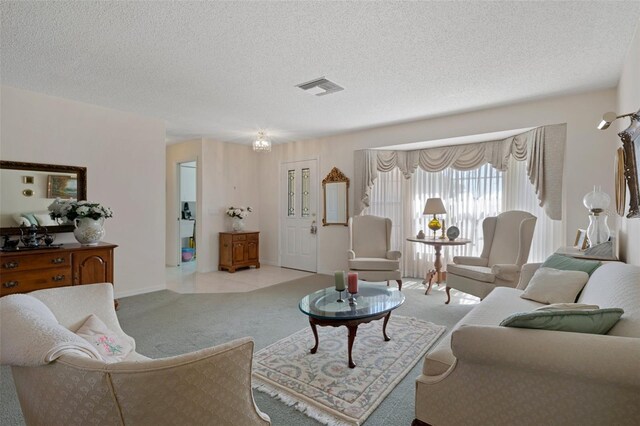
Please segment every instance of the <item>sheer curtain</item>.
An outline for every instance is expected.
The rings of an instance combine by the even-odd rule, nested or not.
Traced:
[[[527,166],[525,161],[516,161],[512,158],[510,161],[508,170],[505,174],[504,182],[505,186],[504,191],[506,196],[503,198],[502,211],[515,210],[520,210],[527,211],[536,216],[537,220],[530,252],[528,262],[542,262],[559,247],[562,246],[562,235],[561,221],[550,219],[542,207],[540,207],[532,185],[529,181],[526,170]]]
[[[392,237],[392,249],[402,251],[403,276],[422,277],[433,267],[434,248],[422,244],[407,242],[405,238],[415,236],[420,229],[429,235],[428,223],[431,218],[422,214],[427,198],[441,197],[448,213],[443,217],[446,227],[454,225],[461,229],[461,237],[472,239],[473,243],[463,246],[443,247],[442,259],[444,271],[455,255],[479,256],[484,244],[482,230],[482,223],[485,217],[494,216],[504,211],[517,209],[532,212],[538,219],[528,262],[542,261],[560,245],[560,222],[551,220],[538,205],[536,194],[527,177],[526,162],[512,160],[508,172],[501,172],[487,164],[473,170],[461,171],[448,168],[440,172],[426,172],[419,168],[410,179],[405,179],[398,167],[389,172],[380,172],[371,191],[370,204],[362,213],[391,218],[393,224]]]

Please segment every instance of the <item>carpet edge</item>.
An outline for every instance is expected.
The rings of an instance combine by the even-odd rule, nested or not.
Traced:
[[[322,408],[317,408],[311,400],[292,395],[287,389],[275,383],[268,381],[268,379],[259,378],[253,373],[252,387],[253,389],[264,393],[279,400],[288,406],[290,406],[307,416],[314,419],[323,424],[329,426],[359,426],[360,423],[351,421],[342,417],[341,413],[329,413],[326,407]]]

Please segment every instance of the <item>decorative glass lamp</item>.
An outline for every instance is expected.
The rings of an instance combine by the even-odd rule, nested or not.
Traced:
[[[442,201],[441,198],[429,198],[426,203],[423,214],[426,215],[432,214],[433,218],[428,224],[429,229],[433,230],[433,238],[436,239],[436,231],[442,228],[442,224],[438,219],[436,215],[441,214],[446,214],[446,210]]]
[[[587,231],[587,235],[590,247],[607,242],[610,237],[610,230],[607,224],[607,215],[605,212],[610,203],[610,199],[609,195],[601,191],[601,187],[594,186],[594,190],[585,195],[583,199],[583,202],[586,208],[590,210],[589,219],[589,225]]]

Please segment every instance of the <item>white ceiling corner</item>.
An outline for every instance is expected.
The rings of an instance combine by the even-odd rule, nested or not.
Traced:
[[[259,130],[265,130],[274,143],[299,140],[561,94],[616,86],[623,62],[640,18],[640,1],[369,2],[36,2],[1,1],[1,84],[165,119],[168,139],[208,138],[250,144]],[[311,96],[295,86],[322,75],[346,89],[326,96]]]

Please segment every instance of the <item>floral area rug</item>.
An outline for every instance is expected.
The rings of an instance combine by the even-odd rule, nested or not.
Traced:
[[[391,315],[386,332],[392,340],[385,343],[382,332],[383,319],[359,325],[353,349],[354,369],[348,368],[347,327],[318,327],[319,347],[316,354],[310,354],[309,350],[315,344],[310,326],[301,330],[257,352],[253,360],[253,387],[279,399],[324,424],[331,425],[361,425],[366,419],[423,356],[441,334],[445,331],[445,327],[414,318]]]

